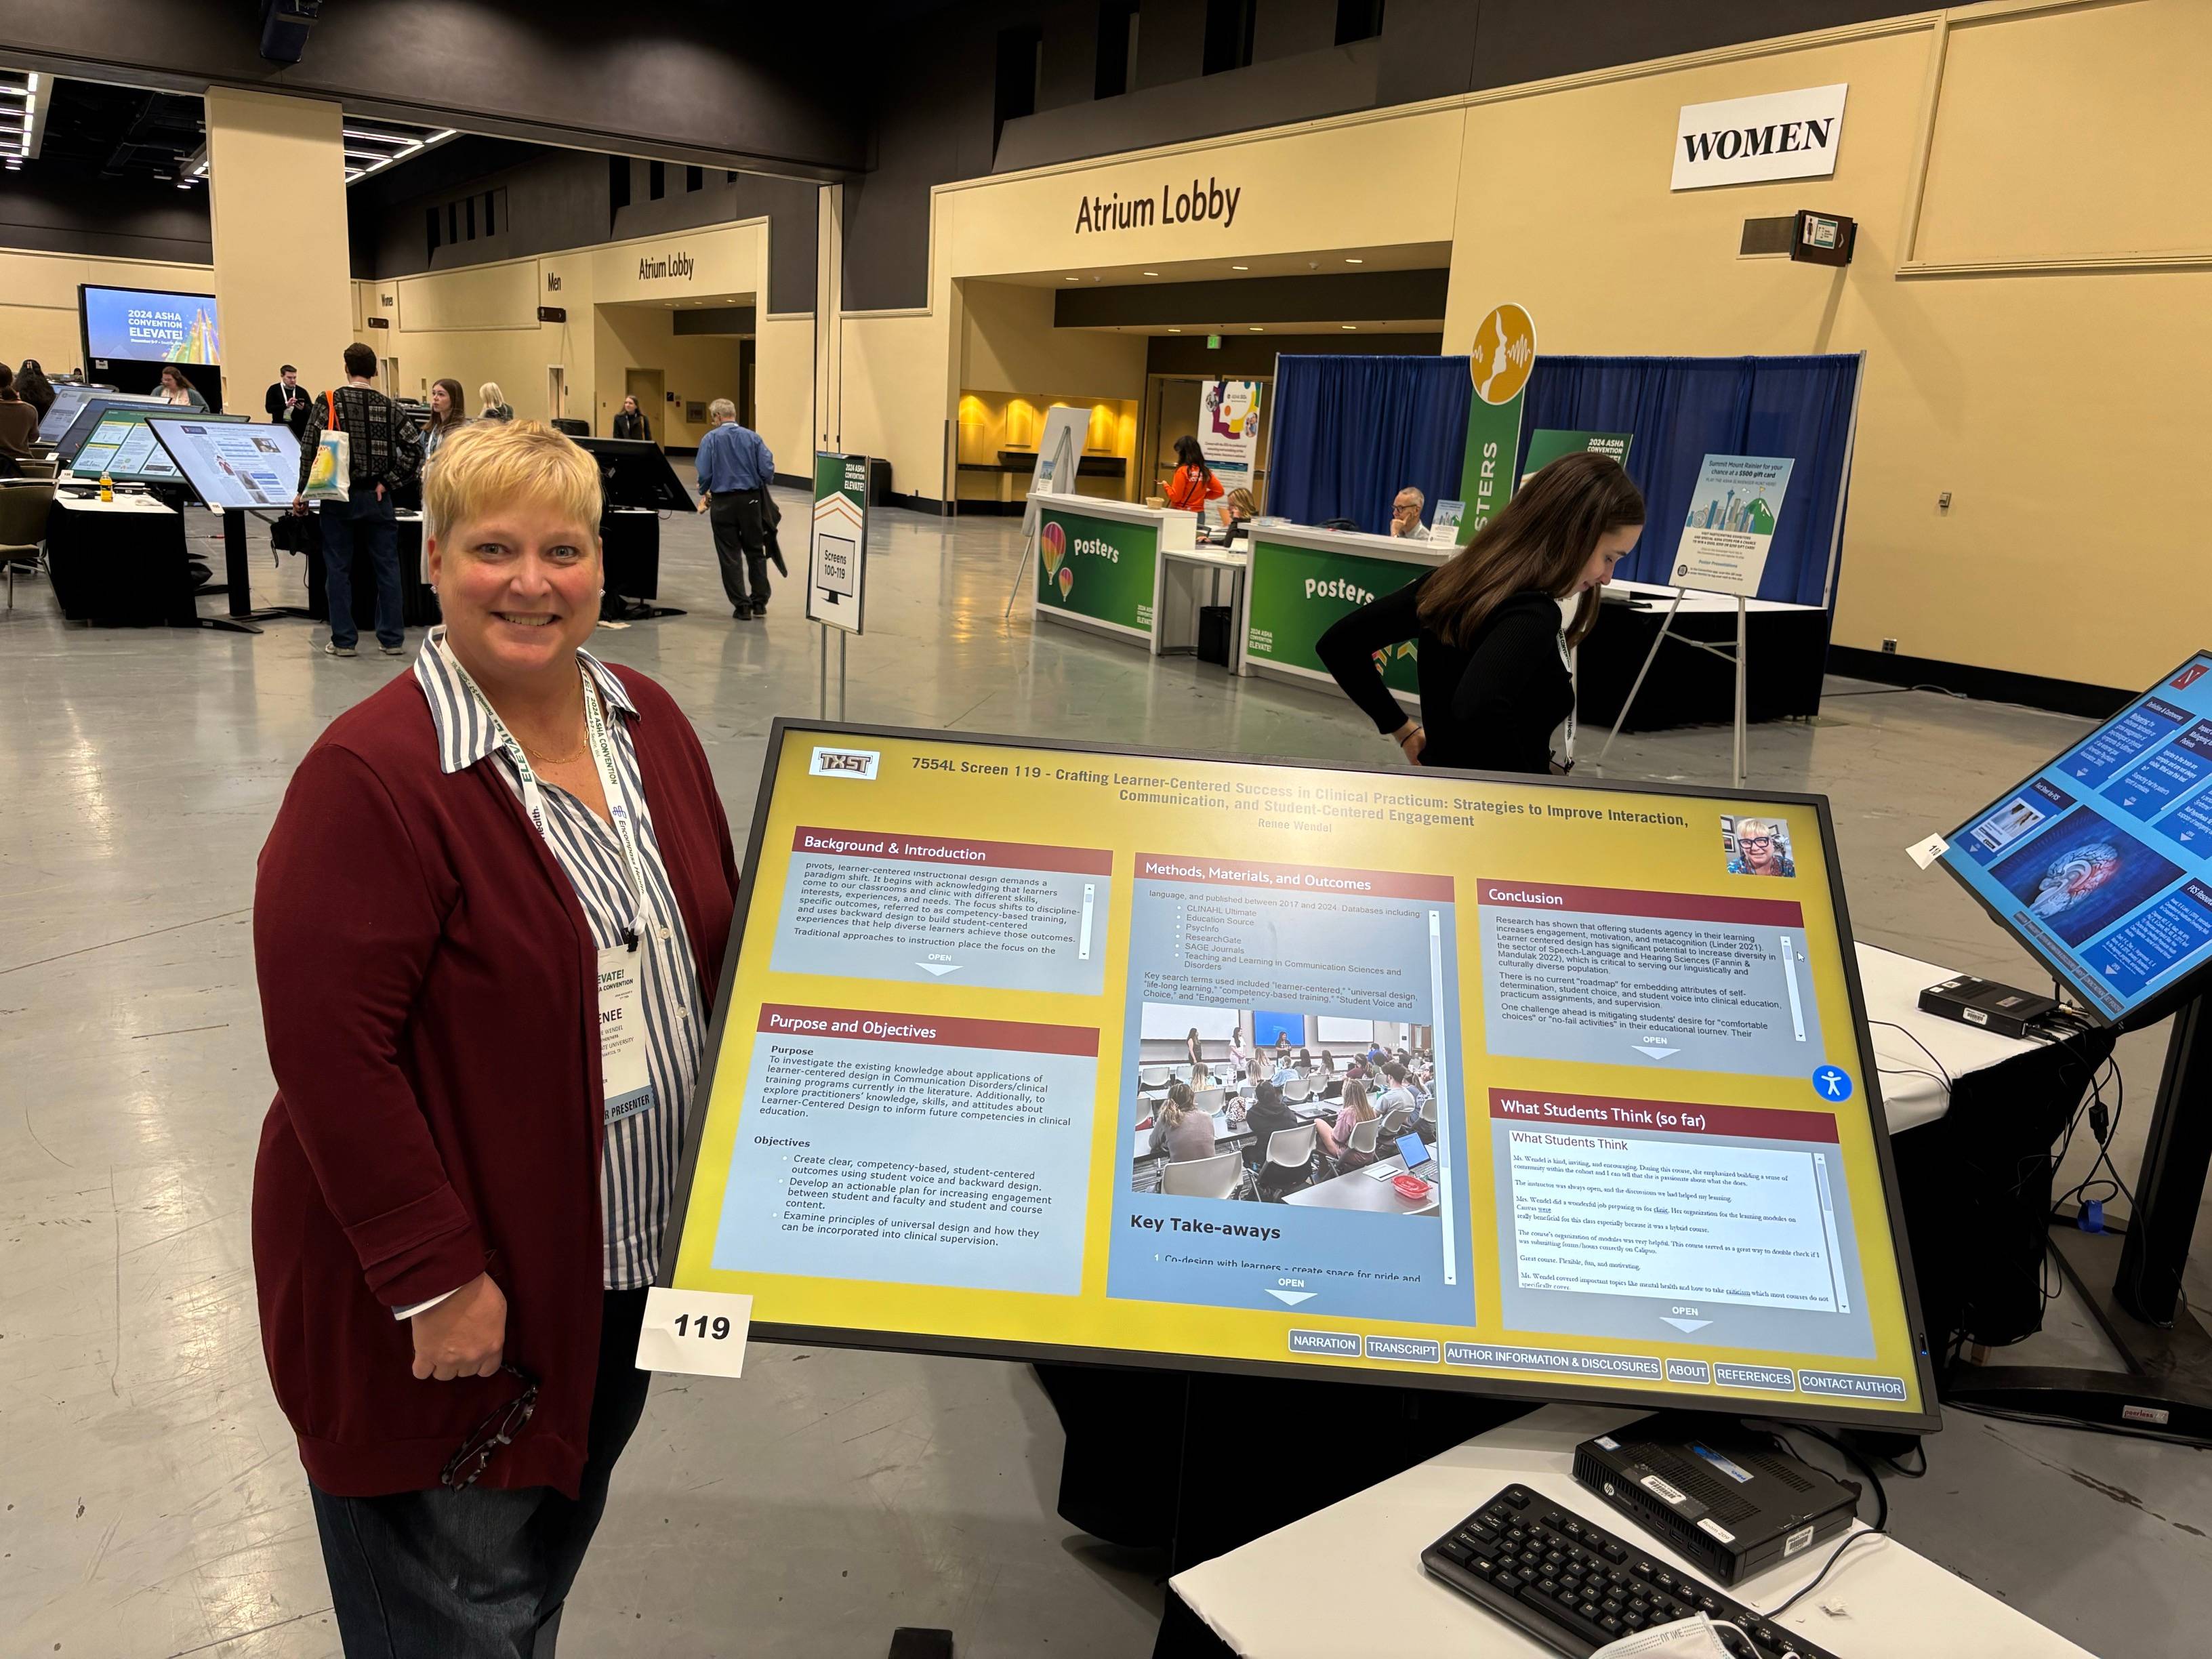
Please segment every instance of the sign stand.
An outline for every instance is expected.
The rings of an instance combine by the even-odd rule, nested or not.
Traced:
[[[817,628],[821,644],[818,706],[819,719],[829,720],[829,640],[834,631],[837,640],[837,720],[842,720],[848,719],[847,685],[847,642],[850,633],[824,625]]]
[[[1736,640],[1733,652],[1717,644],[1674,636],[1675,642],[1708,653],[1734,665],[1735,674],[1732,741],[1732,780],[1734,787],[1741,787],[1748,772],[1747,714],[1747,605],[1744,596],[1737,595]],[[1626,699],[1595,763],[1601,770],[1614,740],[1618,738],[1636,696],[1663,643],[1670,637],[1671,624],[1689,590],[1679,588]]]
[[[1066,494],[1076,494],[1073,481],[1080,461],[1080,434],[1085,428],[1073,418],[1079,411],[1056,407],[1048,411],[1045,435],[1039,447],[1036,468],[1025,499],[1022,551],[1001,620],[1008,617],[1025,577],[1036,566],[1041,518],[1036,497],[1056,479],[1066,480]]]
[[[846,719],[847,654],[848,637],[864,632],[869,522],[868,495],[870,465],[867,456],[819,452],[815,455],[815,494],[810,527],[806,614],[817,626],[821,646],[819,717],[828,720],[829,641],[834,632],[837,639],[838,719]]]

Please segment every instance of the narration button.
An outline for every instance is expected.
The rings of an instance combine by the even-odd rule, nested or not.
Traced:
[[[1705,1361],[1687,1360],[1668,1358],[1665,1363],[1665,1381],[1671,1383],[1682,1383],[1703,1386],[1710,1385],[1712,1381],[1711,1364]]]
[[[1365,1336],[1365,1357],[1369,1358],[1434,1364],[1440,1362],[1440,1344],[1436,1340],[1370,1335]]]
[[[1294,1329],[1289,1333],[1289,1351],[1294,1353],[1320,1354],[1334,1357],[1358,1358],[1361,1352],[1361,1341],[1358,1335],[1348,1333],[1300,1330]]]
[[[1796,1392],[1796,1378],[1792,1370],[1787,1368],[1717,1364],[1715,1367],[1715,1380],[1721,1386],[1789,1393]]]

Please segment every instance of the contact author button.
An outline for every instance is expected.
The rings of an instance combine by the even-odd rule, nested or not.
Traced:
[[[1291,1352],[1355,1358],[1360,1355],[1361,1345],[1358,1335],[1345,1333],[1299,1330],[1294,1329],[1289,1333],[1289,1348]]]
[[[1365,1337],[1365,1355],[1367,1358],[1429,1364],[1441,1363],[1440,1344],[1436,1340],[1370,1335]]]

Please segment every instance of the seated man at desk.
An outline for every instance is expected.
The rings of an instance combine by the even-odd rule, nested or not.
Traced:
[[[1394,501],[1389,533],[1393,538],[1421,539],[1425,534],[1421,517],[1425,502],[1425,493],[1417,487],[1408,486],[1399,492]]]
[[[1196,1109],[1193,1091],[1187,1085],[1180,1082],[1170,1084],[1166,1097],[1156,1113],[1146,1156],[1157,1158],[1165,1153],[1170,1162],[1199,1160],[1216,1155],[1215,1124],[1211,1114]]]

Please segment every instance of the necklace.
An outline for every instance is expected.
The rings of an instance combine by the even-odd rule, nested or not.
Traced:
[[[588,746],[588,735],[586,740],[580,743],[570,752],[565,755],[553,755],[542,752],[524,741],[521,745],[526,756],[535,762],[551,766],[561,766],[573,763],[581,757]],[[579,708],[580,718],[584,694],[580,669],[579,689],[580,695]]]

